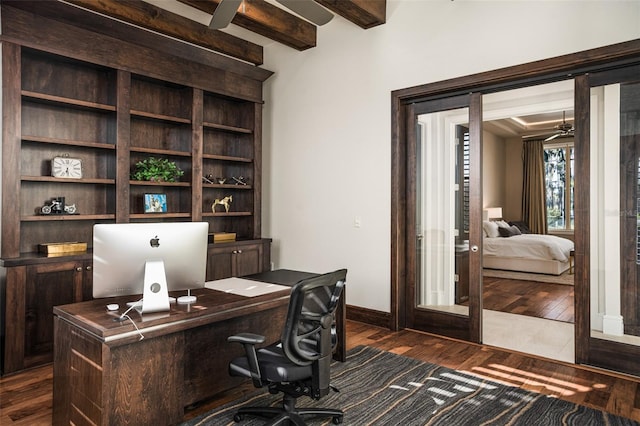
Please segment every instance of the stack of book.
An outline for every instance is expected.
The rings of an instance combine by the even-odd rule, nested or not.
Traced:
[[[76,253],[81,252],[86,252],[87,248],[87,243],[83,242],[61,242],[59,243],[43,243],[38,245],[39,252],[46,254],[48,256],[58,256]]]
[[[226,242],[235,241],[236,239],[236,233],[233,233],[221,232],[219,233],[214,233],[210,234],[210,239],[211,239],[213,243]]]

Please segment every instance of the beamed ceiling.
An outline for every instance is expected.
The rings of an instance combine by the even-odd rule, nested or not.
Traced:
[[[92,27],[91,16],[87,17],[86,10],[103,15],[159,33],[257,65],[263,64],[263,47],[245,37],[233,35],[223,30],[213,30],[201,19],[194,18],[212,15],[221,0],[85,0],[11,1],[3,0],[3,3],[25,10],[46,16],[74,22],[77,26]],[[245,30],[245,34],[253,33],[301,51],[315,47],[317,42],[317,26],[270,2],[263,0],[244,0],[231,24]],[[384,24],[386,19],[386,0],[314,0],[319,4],[337,15],[364,29]],[[179,10],[183,12],[179,14],[174,10]]]

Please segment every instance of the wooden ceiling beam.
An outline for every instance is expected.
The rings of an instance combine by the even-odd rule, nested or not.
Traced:
[[[241,10],[237,13],[232,21],[233,24],[298,50],[302,51],[316,46],[316,26],[286,11],[263,0],[244,0]],[[220,0],[177,0],[183,3],[209,14],[213,14]]]
[[[96,12],[154,31],[252,63],[258,65],[263,64],[263,47],[220,31],[212,30],[201,24],[148,3],[138,0],[128,0],[124,1],[112,0],[65,0],[77,6]]]
[[[386,23],[386,0],[314,0],[318,3],[364,29],[366,29]]]

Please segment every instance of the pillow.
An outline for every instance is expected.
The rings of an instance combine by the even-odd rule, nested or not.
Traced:
[[[514,222],[509,222],[509,225],[516,226],[522,234],[530,234],[531,232],[528,226],[525,222],[521,221],[512,221]]]
[[[494,238],[498,237],[500,236],[497,223],[489,221],[483,221],[483,228],[487,235],[487,237]]]
[[[521,235],[521,233],[519,229],[515,226],[512,226],[508,227],[499,227],[498,230],[501,237],[509,237],[517,235]]]
[[[509,228],[510,226],[506,221],[502,220],[493,221],[499,226],[497,227],[505,228]]]

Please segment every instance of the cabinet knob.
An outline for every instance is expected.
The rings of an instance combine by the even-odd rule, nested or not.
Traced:
[[[476,251],[477,253],[479,249],[477,245],[472,245],[471,247],[471,251],[475,253]]]
[[[76,266],[76,271],[78,272],[82,272],[82,267],[78,266],[77,268]]]
[[[86,270],[89,271],[93,270],[92,269],[92,266],[90,265],[88,266],[86,266]]]

